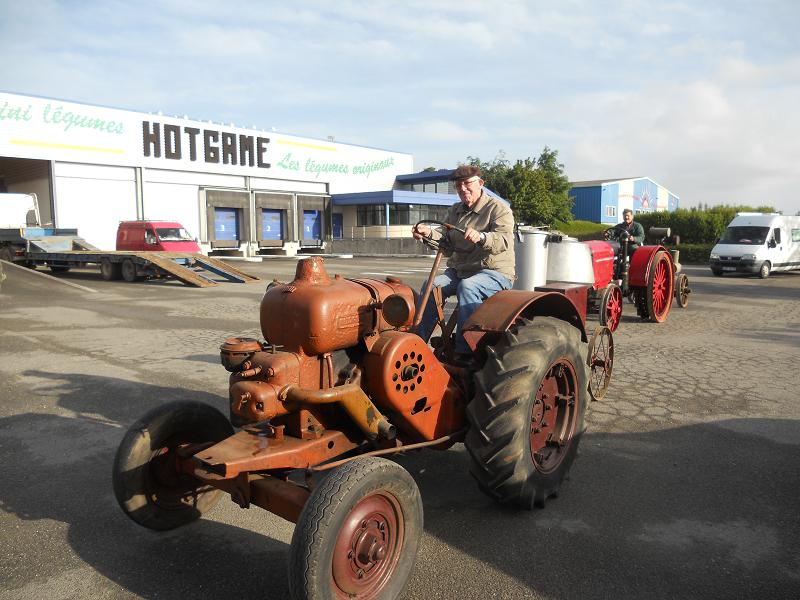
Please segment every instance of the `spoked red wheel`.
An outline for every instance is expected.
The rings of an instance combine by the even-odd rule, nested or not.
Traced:
[[[650,320],[656,322],[664,322],[670,310],[673,298],[673,288],[674,280],[672,264],[666,252],[660,251],[655,254],[649,270],[647,293],[647,312]]]
[[[302,511],[292,539],[289,564],[290,591],[293,599],[341,599],[372,600],[398,597],[402,592],[413,567],[422,530],[422,504],[418,489],[412,477],[399,465],[383,458],[365,457],[356,459],[332,470],[313,491]]]
[[[609,283],[606,287],[603,294],[600,306],[599,320],[601,325],[608,327],[611,332],[615,332],[619,325],[621,318],[623,307],[623,298],[621,289],[616,283]]]
[[[613,366],[614,353],[613,336],[609,327],[597,327],[590,341],[587,356],[587,364],[589,368],[589,393],[593,400],[600,400],[605,396],[610,382]]]
[[[530,437],[530,449],[535,467],[540,473],[549,473],[557,469],[565,456],[569,441],[574,435],[577,416],[576,398],[577,378],[575,368],[568,360],[558,359],[549,366],[535,397],[531,416]]]

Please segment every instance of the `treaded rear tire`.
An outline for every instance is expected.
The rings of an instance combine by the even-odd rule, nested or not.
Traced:
[[[499,502],[527,509],[544,505],[547,498],[556,495],[573,462],[584,427],[584,418],[588,393],[588,381],[580,332],[565,321],[550,317],[536,317],[534,321],[526,321],[509,329],[495,346],[487,349],[487,360],[482,370],[475,376],[476,394],[466,409],[470,427],[464,442],[471,458],[470,471],[482,491]],[[568,409],[569,401],[545,413],[539,396],[544,389],[543,384],[552,372],[551,366],[559,362],[571,366],[574,380],[574,405]],[[551,415],[554,421],[568,424],[560,429],[567,434],[558,437],[562,442],[549,468],[534,458],[534,437],[544,415]]]
[[[383,458],[363,457],[334,468],[314,490],[305,505],[298,520],[292,539],[288,564],[290,593],[294,600],[330,600],[346,597],[354,598],[393,599],[401,595],[413,568],[423,527],[423,506],[416,482],[402,466]],[[358,560],[347,553],[351,541],[361,536],[362,527],[367,534],[372,530],[385,544],[385,556],[364,569],[361,578],[356,574],[359,567]],[[342,590],[337,573],[348,590]],[[378,531],[375,526],[382,522],[385,528]]]

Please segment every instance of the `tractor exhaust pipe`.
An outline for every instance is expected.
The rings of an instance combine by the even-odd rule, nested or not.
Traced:
[[[396,436],[396,429],[380,412],[358,384],[346,384],[340,386],[319,390],[313,390],[303,389],[295,385],[288,385],[279,392],[279,399],[285,403],[310,404],[319,404],[340,403],[348,414],[368,438],[372,441],[379,439],[393,440]]]

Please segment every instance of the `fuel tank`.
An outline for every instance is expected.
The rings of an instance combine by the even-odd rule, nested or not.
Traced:
[[[551,238],[548,244],[547,273],[547,281],[553,281],[593,285],[595,280],[590,247],[576,239],[564,238],[559,241]]]
[[[527,226],[520,226],[517,230],[515,245],[516,279],[513,289],[533,291],[536,287],[544,285],[547,279],[548,245],[549,231]]]
[[[291,283],[275,285],[269,288],[262,299],[260,307],[260,322],[262,334],[269,344],[280,346],[283,351],[300,353],[310,356],[356,346],[362,338],[390,329],[396,329],[384,320],[380,303],[390,295],[397,294],[406,298],[411,306],[415,305],[414,290],[393,277],[383,281],[372,279],[349,280],[337,275],[331,278],[326,271],[322,257],[309,257],[298,262],[295,278]],[[407,324],[414,318],[412,313]]]

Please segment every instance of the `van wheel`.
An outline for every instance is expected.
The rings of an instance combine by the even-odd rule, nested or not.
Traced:
[[[127,282],[134,282],[138,279],[136,270],[136,266],[134,262],[130,259],[125,259],[121,264],[121,270],[122,278]]]
[[[768,261],[764,261],[761,266],[758,274],[761,279],[765,279],[769,277],[771,270],[770,264]]]
[[[711,270],[714,276],[720,277],[723,275],[723,271],[720,269],[714,269],[712,268]]]

